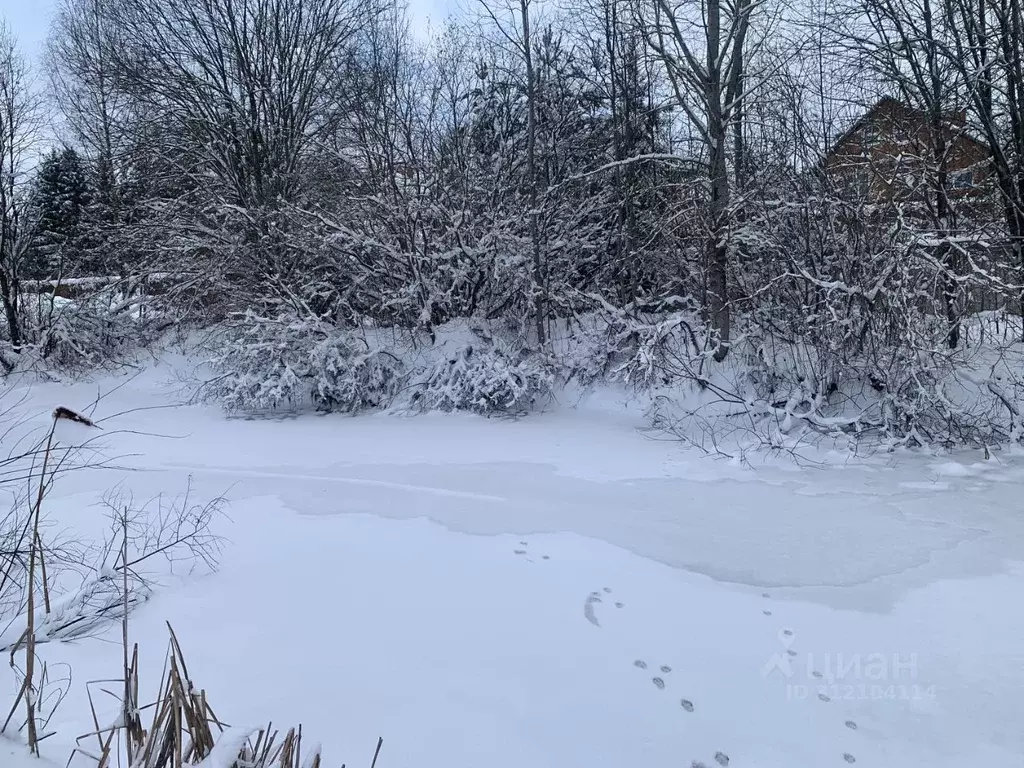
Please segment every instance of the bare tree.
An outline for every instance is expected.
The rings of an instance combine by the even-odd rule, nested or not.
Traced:
[[[15,38],[7,26],[0,24],[0,302],[3,306],[9,338],[13,350],[17,352],[23,340],[20,321],[20,268],[27,247],[29,224],[25,207],[24,185],[34,143],[38,140],[38,132],[41,125],[40,102],[32,87],[27,65],[18,51]]]
[[[110,210],[110,224],[116,226],[121,218],[119,188],[124,182],[125,164],[133,118],[129,96],[117,88],[111,63],[117,36],[110,31],[107,10],[111,0],[63,0],[55,16],[48,41],[46,62],[53,94],[74,142],[82,147],[85,155],[93,162],[97,196]]]
[[[760,3],[753,0],[708,0],[695,15],[691,6],[667,0],[654,0],[654,8],[647,25],[647,40],[664,65],[677,102],[696,132],[706,151],[710,224],[706,241],[707,299],[710,326],[717,335],[716,359],[721,360],[728,354],[731,338],[731,323],[729,295],[729,242],[730,208],[733,183],[729,172],[730,132],[742,150],[742,110],[745,97],[753,90],[746,64],[751,56],[748,39],[753,15]]]
[[[943,0],[943,12],[948,29],[955,31],[945,48],[945,55],[967,86],[974,119],[988,145],[1001,201],[1012,259],[1020,274],[1017,284],[1024,285],[1024,4],[1019,0]],[[1024,307],[1024,289],[1020,289],[1019,302]]]
[[[852,38],[869,67],[880,75],[884,85],[895,90],[907,105],[925,115],[926,126],[923,131],[913,126],[904,126],[899,158],[905,167],[884,169],[893,180],[906,176],[923,177],[922,196],[935,231],[941,240],[949,238],[957,228],[957,211],[951,197],[949,165],[958,134],[967,128],[956,116],[965,102],[964,80],[947,55],[955,30],[948,26],[949,20],[936,0],[860,0],[843,19],[848,30],[859,16],[867,21],[867,31]],[[949,326],[947,342],[951,350],[957,347],[960,337],[957,270],[958,250],[945,242],[939,249],[941,291],[945,315]]]
[[[213,267],[232,285],[274,283],[297,271],[304,253],[290,233],[294,220],[287,211],[301,197],[303,168],[315,160],[320,140],[343,105],[338,91],[345,86],[345,65],[353,35],[380,7],[371,0],[104,0],[101,9],[105,26],[116,38],[108,59],[118,90],[137,103],[158,130],[168,130],[184,144],[173,151],[178,162],[180,215],[164,218],[164,236],[182,252],[204,260],[189,270],[198,275]],[[209,253],[219,254],[211,263]]]
[[[534,42],[531,31],[532,17],[532,0],[520,0],[503,8],[481,0],[481,6],[504,39],[511,44],[521,58],[524,67],[527,108],[527,144],[526,151],[527,173],[528,210],[532,266],[532,299],[535,329],[538,343],[543,347],[546,343],[546,284],[542,242],[543,236],[540,223],[540,183],[537,165],[537,86],[534,59]]]
[[[528,181],[529,186],[531,250],[533,259],[534,281],[534,305],[537,339],[541,347],[546,344],[545,321],[544,273],[541,252],[538,201],[538,182],[536,150],[537,128],[537,104],[536,79],[534,68],[530,20],[530,0],[520,0],[520,12],[522,35],[522,48],[526,73],[528,116],[527,145]]]
[[[646,261],[650,261],[650,254],[640,253],[643,234],[639,219],[645,196],[655,172],[653,163],[643,168],[634,160],[640,155],[656,153],[658,141],[656,134],[662,109],[655,95],[654,63],[647,54],[647,47],[634,11],[634,0],[584,0],[581,6],[582,22],[578,34],[583,38],[583,46],[590,56],[594,85],[609,113],[612,157],[615,164],[612,175],[617,218],[611,256],[615,264],[621,300],[627,303],[637,301]]]
[[[297,170],[333,94],[332,83],[344,45],[360,23],[361,7],[346,0],[227,0],[223,2],[188,2],[184,0],[113,0],[110,21],[119,30],[119,44],[115,59],[120,85],[139,99],[170,113],[188,129],[230,195],[229,202],[246,207],[266,205],[293,196]]]

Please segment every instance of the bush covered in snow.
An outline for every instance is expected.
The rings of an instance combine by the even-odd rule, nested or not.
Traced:
[[[395,355],[383,350],[361,349],[345,339],[334,337],[314,347],[310,360],[310,368],[313,372],[313,385],[312,400],[320,410],[350,412],[387,407],[395,398],[402,386],[405,375],[405,367]]]
[[[486,338],[472,344],[454,344],[451,352],[442,343],[416,355],[411,344],[379,334],[360,337],[354,332],[292,318],[272,319],[249,314],[222,336],[212,366],[217,375],[207,384],[207,394],[230,411],[256,412],[309,407],[324,411],[352,413],[395,406],[404,411],[467,411],[482,414],[520,415],[544,404],[551,395],[556,376],[554,366],[524,350],[517,351]]]
[[[210,362],[219,375],[208,384],[208,394],[230,411],[262,411],[310,406],[327,411],[355,412],[389,405],[401,387],[406,372],[399,359],[383,351],[371,349],[353,334],[294,318],[266,318],[249,313],[238,323],[230,327],[220,340],[217,354]]]
[[[66,370],[94,368],[123,359],[125,355],[140,348],[145,342],[153,327],[123,308],[112,306],[103,296],[67,304],[49,317],[47,323],[34,329],[40,358],[55,368]]]
[[[603,303],[601,310],[590,315],[568,335],[568,347],[564,352],[567,375],[585,387],[605,381],[621,382],[637,390],[651,390],[669,384],[681,374],[688,371],[695,378],[700,372],[690,370],[690,361],[700,360],[707,342],[698,313],[689,307],[677,308],[682,302],[672,302],[662,313],[637,312]]]
[[[0,312],[0,373],[31,369],[47,372],[80,372],[119,365],[160,336],[173,322],[146,305],[146,297],[119,284],[104,284],[93,290],[83,290],[73,300],[47,292],[26,293],[21,296],[18,308],[18,344],[13,346],[7,322]]]
[[[533,410],[547,402],[551,397],[556,378],[555,370],[552,365],[525,350],[516,353],[497,344],[483,350],[468,344],[451,356],[441,360],[428,370],[425,380],[415,386],[411,399],[411,407],[421,411],[465,411],[483,414],[520,415]]]
[[[414,362],[409,347],[395,340],[387,347],[351,332],[293,318],[272,319],[249,314],[221,338],[217,355],[210,361],[217,376],[209,382],[207,393],[230,411],[260,412],[289,408],[313,407],[319,410],[352,413],[373,409],[385,409],[393,405],[401,392],[405,395],[400,405],[407,410],[463,410],[481,413],[523,413],[549,393],[553,377],[549,369],[525,356],[516,356],[495,346],[479,350],[472,346],[461,347],[452,355],[425,354]]]
[[[783,337],[745,318],[728,360],[716,362],[699,316],[684,311],[651,316],[608,309],[603,312],[604,332],[590,331],[591,342],[572,364],[578,380],[598,376],[628,384],[651,400],[650,417],[654,427],[719,451],[724,443],[780,447],[825,436],[885,446],[986,446],[1019,441],[1024,433],[1024,349],[1019,318],[999,313],[979,315],[962,324],[965,341],[955,349],[945,348],[941,326],[929,337],[924,321],[916,321],[903,344],[879,345]]]
[[[470,339],[456,327],[441,328],[433,344],[413,344],[413,337],[366,330],[361,334],[291,317],[269,318],[248,314],[222,336],[207,393],[230,411],[256,412],[305,407],[347,413],[394,408],[405,412],[462,411],[486,415],[522,415],[546,406],[562,382],[571,380],[585,388],[610,383],[624,384],[651,403],[650,418],[656,428],[706,445],[736,439],[774,447],[824,437],[871,442],[877,445],[992,445],[1019,440],[1024,432],[1024,350],[1020,343],[1019,319],[990,313],[963,324],[964,342],[955,349],[943,348],[941,326],[929,337],[926,322],[914,319],[915,335],[902,344],[885,345],[768,333],[761,323],[743,317],[728,359],[716,362],[714,340],[696,309],[679,302],[658,312],[602,307],[553,343],[554,352],[546,356],[477,331]]]

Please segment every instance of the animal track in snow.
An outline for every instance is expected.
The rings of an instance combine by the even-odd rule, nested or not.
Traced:
[[[612,594],[612,588],[605,586],[600,589],[591,591],[586,599],[584,607],[584,614],[588,621],[598,627],[602,626],[597,616],[595,608],[595,604],[604,602],[603,596]],[[620,601],[615,601],[614,606],[618,609],[624,608],[624,603]]]
[[[717,751],[714,757],[715,762],[720,766],[727,767],[730,761],[728,756],[723,751]],[[691,768],[707,768],[706,764],[700,761],[695,760],[691,762]]]
[[[852,754],[848,753],[844,753],[843,755],[843,759],[848,763],[852,763],[857,762],[855,758]]]
[[[690,700],[686,699],[682,699],[680,703],[683,709],[687,712],[694,712],[694,705]]]
[[[526,541],[519,541],[519,548],[513,550],[514,554],[521,556],[527,556],[527,561],[534,562],[534,561],[528,557],[529,554],[528,549],[529,543]],[[550,559],[550,555],[541,555],[541,559],[546,560]]]
[[[858,727],[856,722],[852,720],[847,720],[845,723],[846,727],[851,729],[852,730],[856,730]]]
[[[594,608],[595,604],[601,603],[602,601],[599,593],[593,591],[587,598],[585,602],[583,612],[586,619],[595,626],[600,628],[601,625],[596,616]]]
[[[664,690],[666,686],[665,679],[659,676],[652,677],[652,683],[660,690]],[[634,661],[634,666],[639,669],[644,670],[648,669],[648,664],[642,660],[638,659]],[[669,674],[673,669],[667,665],[661,665],[659,668],[662,674]]]

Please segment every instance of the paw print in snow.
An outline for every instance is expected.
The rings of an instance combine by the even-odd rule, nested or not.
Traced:
[[[642,660],[637,660],[634,662],[634,666],[640,669],[646,669],[647,667],[647,663]]]
[[[728,766],[730,761],[728,756],[723,752],[720,751],[715,754],[715,760],[719,765],[724,767]]]
[[[694,706],[691,701],[686,699],[682,699],[681,704],[682,708],[687,712],[694,712]]]
[[[659,690],[663,690],[665,687],[665,683],[663,679],[659,677],[655,677],[651,680]]]
[[[847,763],[851,763],[857,762],[855,758],[852,754],[848,753],[843,753],[843,758]]]

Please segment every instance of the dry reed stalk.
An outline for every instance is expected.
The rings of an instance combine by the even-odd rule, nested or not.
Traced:
[[[93,706],[94,732],[79,737],[79,742],[96,737],[100,753],[92,756],[83,748],[76,750],[78,754],[95,758],[98,768],[111,768],[117,755],[114,745],[114,735],[124,730],[126,754],[129,742],[135,759],[127,765],[131,768],[194,768],[212,753],[219,737],[227,732],[228,727],[216,716],[203,691],[195,686],[189,676],[183,652],[172,627],[168,623],[169,641],[165,667],[156,701],[144,709],[154,709],[149,730],[143,729],[139,718],[132,723],[125,721],[107,728],[101,728]],[[234,768],[321,768],[321,755],[315,750],[303,763],[301,726],[282,733],[269,724],[244,739],[234,763]],[[131,685],[124,687],[133,701],[138,702],[138,649],[136,645],[130,662],[125,669]],[[383,741],[379,738],[371,767],[375,766]]]
[[[39,741],[36,693],[36,574],[39,570],[45,614],[49,616],[51,609],[50,591],[43,544],[40,531],[43,503],[47,491],[48,477],[57,423],[61,420],[68,420],[93,427],[97,426],[92,421],[67,408],[58,407],[52,414],[50,427],[46,435],[35,498],[22,539],[30,532],[29,555],[26,591],[26,628],[18,642],[12,646],[10,661],[12,670],[15,666],[15,653],[23,647],[26,653],[24,679],[11,711],[8,715],[1,730],[6,729],[19,705],[24,704],[26,711],[27,742],[31,753],[39,755]],[[42,669],[40,692],[45,684],[47,672],[45,664]],[[4,583],[12,575],[9,569],[3,576]]]
[[[27,712],[27,739],[30,752],[38,756],[39,752],[33,684],[35,673],[35,651],[36,647],[35,628],[35,582],[36,560],[41,555],[39,544],[40,540],[39,529],[42,505],[46,487],[46,475],[52,450],[59,410],[54,412],[51,426],[47,436],[33,514],[29,562],[27,592],[27,624],[25,642],[26,657],[25,674],[27,684],[22,690]]]

